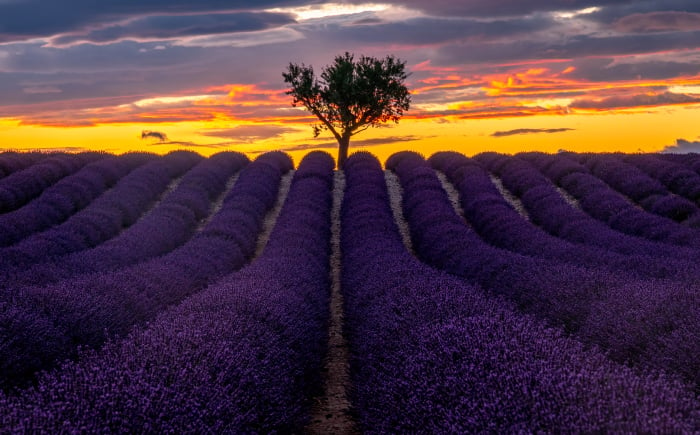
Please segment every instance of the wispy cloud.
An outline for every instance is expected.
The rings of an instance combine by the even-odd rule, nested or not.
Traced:
[[[651,93],[631,95],[612,96],[600,99],[585,99],[576,101],[572,103],[571,107],[578,109],[608,110],[615,109],[626,109],[644,107],[649,107],[669,105],[694,104],[700,103],[700,98],[695,96],[680,94],[669,92]]]
[[[60,47],[78,43],[106,44],[124,40],[146,41],[175,40],[194,36],[230,33],[259,31],[296,22],[290,14],[262,12],[239,12],[237,13],[218,13],[187,15],[163,15],[138,17],[81,32],[67,33],[51,38],[51,45]]]
[[[653,12],[632,14],[619,19],[613,25],[614,29],[621,32],[647,33],[656,32],[667,32],[690,31],[700,30],[700,13],[687,12],[681,11],[657,11]]]
[[[572,128],[552,128],[548,129],[532,128],[522,128],[518,129],[504,131],[496,131],[491,134],[492,137],[504,137],[516,135],[531,134],[537,134],[544,133],[548,134],[564,132],[576,130]]]
[[[392,136],[381,138],[372,138],[368,139],[351,141],[351,148],[364,147],[369,147],[387,145],[394,143],[417,141],[428,137],[408,135],[406,136]],[[321,141],[314,143],[304,143],[287,146],[281,145],[278,149],[286,152],[325,149],[333,149],[337,148],[338,144],[337,142],[325,141]],[[252,151],[254,153],[258,153],[266,151],[261,149]]]
[[[249,143],[261,140],[280,138],[283,134],[301,131],[297,128],[274,125],[243,125],[227,129],[216,129],[200,131],[200,135],[231,139],[238,142]]]

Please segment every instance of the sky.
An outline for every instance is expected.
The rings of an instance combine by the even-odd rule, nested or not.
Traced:
[[[365,149],[383,158],[398,150],[409,149],[428,155],[441,150],[454,150],[470,155],[485,151],[512,153],[521,151],[634,152],[700,152],[700,2],[696,0],[429,0],[388,0],[375,3],[290,0],[143,0],[0,0],[0,149],[101,150],[117,153],[140,149],[160,153],[187,148],[205,155],[232,149],[254,155],[272,149],[286,150],[296,159],[313,149],[335,150],[336,144],[330,133],[313,137],[314,117],[300,107],[292,107],[282,75],[289,63],[312,65],[317,72],[344,52],[377,57],[392,55],[406,62],[412,106],[399,123],[370,129],[353,138],[350,150]]]

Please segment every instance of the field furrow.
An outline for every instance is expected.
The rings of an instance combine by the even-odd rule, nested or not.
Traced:
[[[275,150],[252,159],[228,150],[206,157],[184,150],[165,154],[0,154],[0,246],[0,310],[0,433],[700,433],[700,229],[700,156],[546,153],[532,152],[510,155],[488,152],[471,157],[455,152],[438,152],[427,158],[412,150],[395,153],[383,164],[369,152],[353,153],[340,170],[327,152],[309,152],[296,167],[289,154]]]

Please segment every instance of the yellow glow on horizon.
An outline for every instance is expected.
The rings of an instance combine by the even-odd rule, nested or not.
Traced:
[[[366,150],[376,155],[382,162],[392,153],[402,150],[414,150],[428,156],[438,151],[451,150],[471,155],[487,151],[511,153],[536,150],[553,153],[561,149],[579,152],[655,152],[674,144],[677,139],[698,140],[696,124],[700,111],[699,107],[669,107],[630,113],[579,113],[567,115],[531,116],[515,118],[457,119],[404,119],[397,125],[386,128],[371,129],[355,137],[351,143],[351,151]],[[301,130],[282,133],[278,136],[247,142],[201,134],[212,129],[229,129],[238,125],[256,125],[255,123],[239,124],[229,121],[183,122],[158,125],[157,129],[166,132],[173,144],[140,139],[141,130],[152,129],[152,125],[136,123],[69,128],[21,125],[16,120],[0,119],[0,149],[28,150],[51,149],[74,151],[89,150],[102,150],[117,154],[138,150],[163,154],[176,149],[188,149],[206,156],[222,151],[237,151],[246,153],[252,158],[265,151],[279,149],[286,150],[297,164],[310,148],[325,144],[323,149],[336,156],[335,140],[328,134],[314,140],[309,124],[275,124],[281,127],[292,126]],[[494,132],[512,132],[521,129],[572,129],[556,133],[516,134],[494,137]],[[380,145],[362,146],[362,140],[404,138],[412,140],[395,141]]]

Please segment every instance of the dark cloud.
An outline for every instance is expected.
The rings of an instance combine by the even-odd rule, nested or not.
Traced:
[[[617,21],[636,14],[643,14],[659,12],[668,12],[672,11],[689,13],[694,12],[700,12],[700,3],[695,0],[665,0],[661,2],[657,0],[636,0],[638,1],[625,2],[603,5],[596,11],[584,17],[586,20],[612,26]]]
[[[630,33],[675,32],[684,31],[693,31],[700,30],[700,13],[695,13],[680,11],[656,11],[645,13],[638,13],[626,16],[613,23],[613,28],[619,32]]]
[[[433,0],[429,1],[419,0],[396,0],[388,2],[421,10],[429,14],[448,16],[467,16],[482,17],[515,16],[548,11],[573,11],[595,6],[622,5],[632,3],[633,0],[518,0],[471,0],[465,1],[443,0]]]
[[[440,47],[435,58],[436,65],[447,65],[476,63],[509,62],[538,59],[573,59],[585,57],[647,54],[681,50],[700,49],[700,31],[696,32],[684,32],[653,34],[629,34],[604,36],[583,34],[571,36],[564,42],[525,38],[506,42],[461,42]]]
[[[158,140],[158,142],[163,143],[167,142],[168,138],[166,134],[162,132],[146,130],[141,131],[141,139],[149,139],[149,138]]]
[[[248,143],[260,140],[270,139],[280,137],[282,134],[301,131],[296,128],[286,127],[275,125],[243,125],[228,129],[220,129],[204,131],[200,131],[199,134],[207,136],[234,139],[238,141]]]
[[[530,128],[522,128],[518,129],[504,131],[496,131],[489,136],[496,137],[504,137],[516,135],[545,133],[548,134],[557,133],[576,130],[572,128],[552,128],[548,129]]]
[[[88,42],[102,44],[126,39],[137,40],[165,40],[193,36],[240,32],[259,31],[295,22],[293,17],[287,14],[275,13],[261,13],[241,12],[239,13],[224,13],[210,14],[147,16],[109,25],[82,33],[72,33],[59,36],[50,40],[53,46],[62,46],[80,42]]]
[[[577,60],[571,63],[577,69],[568,75],[569,77],[591,81],[606,82],[614,82],[622,80],[663,80],[673,78],[694,76],[700,73],[700,64],[690,59],[686,61],[678,60],[664,60],[651,58],[644,60],[630,61],[626,63],[620,62],[613,58],[594,58]]]
[[[683,139],[677,139],[675,145],[666,146],[661,152],[664,153],[676,153],[680,154],[693,153],[700,153],[700,141],[690,141]]]
[[[583,99],[575,101],[570,105],[571,108],[580,109],[594,109],[601,110],[620,109],[640,107],[652,107],[656,106],[684,104],[700,103],[700,98],[688,95],[669,92],[654,94],[641,94],[617,96],[613,96],[595,100]]]
[[[98,1],[90,0],[19,0],[8,3],[0,3],[0,15],[2,22],[0,29],[0,42],[22,41],[33,38],[48,37],[63,33],[70,33],[117,22],[125,19],[148,15],[183,14],[202,13],[222,11],[238,11],[261,10],[266,8],[321,3],[316,0],[203,0],[194,2],[189,0],[156,0],[142,1],[102,0]]]
[[[331,26],[325,24],[310,26],[299,26],[310,38],[321,38],[329,40],[377,45],[396,44],[409,44],[416,45],[442,43],[450,41],[463,40],[480,41],[498,39],[507,39],[545,29],[556,24],[553,19],[543,16],[531,16],[487,21],[465,18],[446,18],[426,17],[409,19],[404,21],[342,25],[338,24]]]

